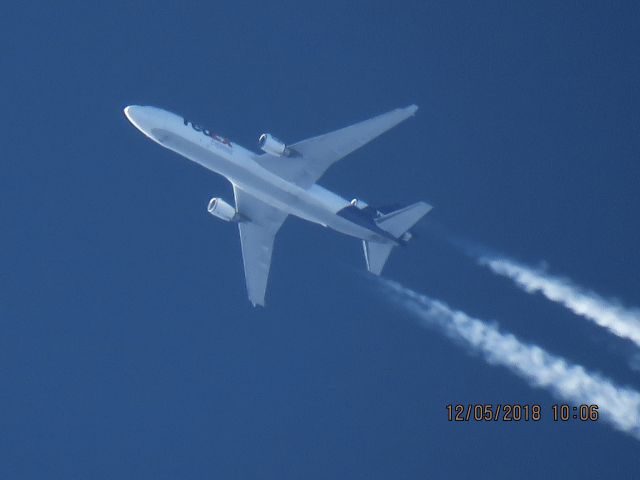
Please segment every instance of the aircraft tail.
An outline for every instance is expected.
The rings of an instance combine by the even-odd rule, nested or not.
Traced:
[[[374,220],[380,228],[386,231],[402,242],[406,242],[411,238],[411,234],[407,231],[413,226],[425,215],[433,208],[425,202],[418,202],[408,206],[381,216]],[[394,246],[393,244],[368,241],[363,241],[364,254],[368,270],[376,275],[380,275],[385,264]]]
[[[385,264],[394,246],[394,244],[374,242],[363,240],[363,246],[365,257],[365,259],[368,271],[376,275],[380,275]]]

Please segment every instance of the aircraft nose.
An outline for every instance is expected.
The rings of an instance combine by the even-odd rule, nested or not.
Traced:
[[[161,119],[157,113],[156,110],[150,107],[137,105],[130,105],[124,108],[124,113],[128,120],[139,130],[147,135],[151,135],[151,130],[156,127]]]
[[[135,124],[136,117],[139,112],[141,107],[134,105],[129,105],[124,108],[124,113],[126,117],[127,117],[129,121]]]
[[[179,119],[177,116],[158,108],[150,106],[130,105],[124,108],[124,114],[133,126],[150,138],[161,143],[158,136],[161,135],[161,131],[165,129],[168,124],[172,125],[177,123]]]

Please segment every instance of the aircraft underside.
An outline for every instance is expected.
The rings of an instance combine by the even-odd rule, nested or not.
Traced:
[[[342,129],[289,145],[284,144],[270,134],[261,134],[259,143],[265,154],[257,155],[204,127],[182,117],[154,107],[128,106],[124,112],[132,124],[155,142],[228,179],[234,188],[235,207],[220,198],[212,198],[207,208],[211,214],[226,221],[238,224],[240,235],[248,296],[253,305],[264,305],[264,301],[275,236],[289,214],[362,240],[367,269],[379,276],[393,247],[407,241],[412,236],[407,232],[418,220],[431,210],[431,206],[422,202],[388,212],[382,212],[355,200],[351,202],[320,186],[316,182],[332,164],[414,114],[418,107],[413,105],[402,109],[398,109]]]

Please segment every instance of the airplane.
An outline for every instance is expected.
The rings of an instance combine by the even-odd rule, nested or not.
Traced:
[[[379,276],[393,248],[407,243],[412,236],[409,230],[433,208],[423,201],[399,209],[375,208],[357,198],[350,201],[322,187],[316,183],[331,165],[413,115],[419,109],[416,105],[400,108],[335,131],[290,144],[285,144],[269,133],[260,134],[258,144],[264,153],[258,154],[248,150],[209,129],[182,116],[151,106],[131,105],[124,108],[125,115],[134,126],[154,142],[228,179],[232,185],[235,199],[235,207],[220,198],[213,197],[208,204],[208,212],[219,219],[238,224],[239,228],[247,293],[252,306],[265,306],[265,296],[275,236],[287,217],[292,215],[362,240],[366,265],[369,272]]]

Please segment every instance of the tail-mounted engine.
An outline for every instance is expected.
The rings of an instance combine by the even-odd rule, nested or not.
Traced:
[[[350,201],[351,206],[355,207],[370,215],[372,218],[376,218],[384,214],[379,208],[370,206],[368,203],[358,198],[355,198]]]
[[[263,133],[259,138],[258,143],[261,149],[267,153],[277,156],[290,156],[294,153],[292,149],[288,148],[285,144],[270,134],[268,133]]]
[[[239,220],[239,216],[234,207],[233,207],[221,198],[214,197],[210,201],[208,205],[207,209],[210,214],[215,216],[225,221],[232,222],[236,222]]]
[[[358,198],[355,198],[351,200],[350,204],[362,210],[367,208],[369,206],[368,203]]]

